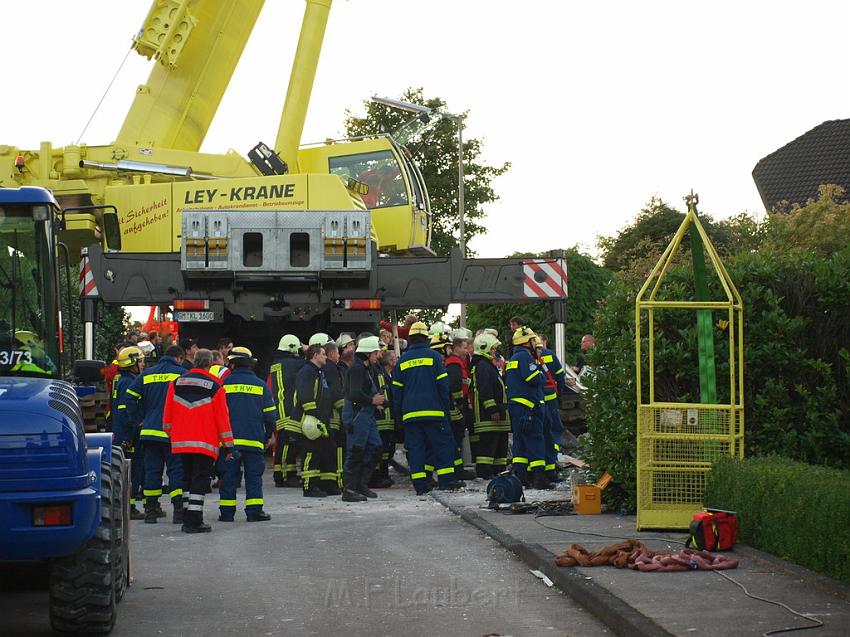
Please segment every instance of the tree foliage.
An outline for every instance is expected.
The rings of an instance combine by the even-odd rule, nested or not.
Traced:
[[[724,259],[728,272],[741,293],[744,305],[744,390],[746,454],[751,455],[775,454],[815,464],[844,467],[850,454],[850,295],[850,206],[836,202],[834,188],[822,188],[819,199],[792,210],[788,215],[771,215],[761,221],[745,214],[714,226],[723,228],[724,249],[732,254]],[[598,370],[588,394],[589,459],[598,471],[608,470],[617,478],[616,488],[605,491],[608,501],[629,511],[635,507],[635,423],[636,401],[634,346],[634,306],[636,294],[643,281],[646,251],[630,261],[622,261],[597,314],[594,329],[596,344],[588,359]],[[655,317],[655,381],[657,401],[696,402],[699,396],[697,338],[695,314],[682,310],[657,310]],[[671,298],[693,298],[692,269],[689,257],[678,262],[668,273],[664,292]],[[728,362],[727,335],[720,323],[714,327],[719,401],[728,401]],[[711,281],[713,298],[722,298],[716,277]]]
[[[452,248],[459,245],[458,208],[458,124],[455,118],[443,118],[421,138],[414,140],[407,147],[421,171],[430,197],[432,216],[432,228],[431,247],[437,255],[448,256]],[[495,166],[485,163],[481,157],[483,144],[480,139],[463,137],[465,236],[467,247],[473,237],[487,232],[484,223],[486,205],[500,199],[493,187],[493,181],[511,168],[508,162]],[[394,131],[411,118],[409,113],[367,100],[363,103],[366,113],[365,117],[358,117],[347,110],[344,124],[347,135],[353,137]],[[446,109],[446,101],[438,97],[426,97],[422,88],[409,88],[400,96],[400,100],[423,105],[435,110]],[[468,119],[470,114],[466,110],[462,115]]]

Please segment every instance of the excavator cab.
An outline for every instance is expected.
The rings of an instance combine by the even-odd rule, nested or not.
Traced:
[[[306,173],[327,173],[337,175],[347,183],[352,180],[357,183],[363,203],[371,211],[371,220],[378,238],[380,251],[395,254],[430,255],[430,204],[422,176],[418,168],[407,156],[405,149],[397,144],[388,135],[374,138],[330,141],[324,144],[300,149],[298,155],[300,170]]]

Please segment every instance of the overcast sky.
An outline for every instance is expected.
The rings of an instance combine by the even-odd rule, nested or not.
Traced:
[[[452,111],[469,110],[468,135],[483,138],[486,162],[512,162],[512,170],[493,184],[502,201],[488,207],[488,234],[471,245],[482,256],[501,256],[517,250],[535,251],[578,244],[591,250],[598,234],[612,234],[628,222],[654,194],[677,206],[692,187],[700,194],[702,211],[721,216],[764,210],[749,173],[759,159],[825,120],[849,117],[850,90],[846,33],[850,18],[848,1],[610,1],[606,2],[474,0],[336,0],[332,9],[303,142],[341,135],[344,112],[372,94],[398,96],[407,86],[424,86],[426,94],[443,97]],[[75,141],[129,47],[151,4],[145,0],[28,1],[2,3],[3,33],[0,44],[4,70],[4,99],[0,100],[0,143],[33,149],[44,139],[58,146]],[[244,154],[259,140],[274,141],[304,6],[303,0],[268,0],[202,149],[212,153],[232,148]],[[145,81],[151,63],[133,52],[82,140],[92,145],[114,140],[138,84]]]

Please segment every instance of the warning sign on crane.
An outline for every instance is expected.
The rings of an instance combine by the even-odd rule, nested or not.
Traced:
[[[523,293],[528,298],[542,298],[546,299],[567,298],[568,294],[568,282],[566,262],[564,259],[553,259],[526,259],[522,261],[523,267]]]

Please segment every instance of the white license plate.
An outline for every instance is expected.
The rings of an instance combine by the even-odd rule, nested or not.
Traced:
[[[175,313],[175,320],[178,322],[213,322],[215,319],[215,313],[212,311],[179,311]]]

